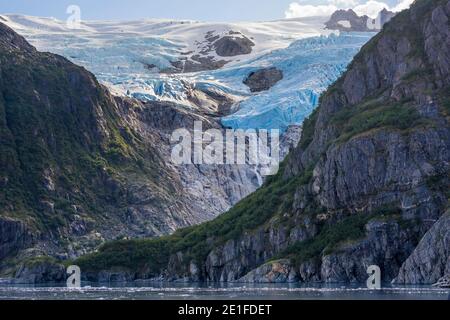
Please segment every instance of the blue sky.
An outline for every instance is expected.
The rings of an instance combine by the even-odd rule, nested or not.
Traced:
[[[0,0],[0,14],[13,13],[40,16],[55,17],[59,19],[67,18],[66,9],[69,5],[77,5],[81,8],[82,20],[102,19],[121,20],[148,18],[190,19],[208,21],[253,21],[281,19],[286,17],[286,12],[293,2],[303,5],[336,5],[340,7],[352,4],[359,4],[374,0]],[[402,0],[376,0],[385,3],[389,6],[393,6]],[[302,7],[295,6],[296,12],[303,12]]]

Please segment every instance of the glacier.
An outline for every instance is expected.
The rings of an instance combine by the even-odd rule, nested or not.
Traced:
[[[75,63],[83,66],[90,71],[115,94],[128,96],[143,100],[162,100],[175,102],[190,108],[196,108],[187,97],[188,88],[203,90],[209,88],[238,97],[233,113],[220,119],[225,127],[237,129],[279,129],[284,132],[291,124],[301,124],[317,105],[320,94],[337,79],[357,52],[376,33],[340,33],[324,29],[324,18],[291,19],[268,22],[238,23],[208,23],[193,21],[147,20],[122,22],[102,21],[83,22],[80,30],[67,29],[64,22],[51,18],[32,17],[17,15],[4,15],[7,24],[18,32],[39,49],[62,55]],[[199,54],[207,32],[220,36],[232,32],[239,31],[256,43],[251,54],[232,57],[218,57],[208,52],[216,59],[225,59],[228,63],[218,70],[180,74],[164,74],[159,72],[184,56]],[[252,94],[243,81],[252,72],[265,67],[275,67],[283,72],[283,79],[267,91]]]
[[[249,89],[244,87],[243,81],[250,72],[267,67],[275,67],[283,72],[283,79],[266,92],[253,94],[239,104],[239,110],[232,115],[222,118],[223,125],[231,128],[252,129],[279,129],[284,132],[290,124],[301,124],[317,105],[321,93],[340,76],[359,49],[374,35],[370,33],[342,33],[338,35],[321,36],[296,41],[287,48],[276,51],[232,68],[217,71],[213,72],[213,76],[219,79],[229,87],[249,93]]]

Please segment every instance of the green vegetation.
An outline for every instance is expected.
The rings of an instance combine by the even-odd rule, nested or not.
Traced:
[[[342,220],[336,224],[326,225],[317,236],[311,239],[297,243],[291,246],[274,259],[291,258],[295,265],[299,265],[303,262],[306,262],[313,258],[319,257],[333,252],[338,246],[338,245],[344,241],[356,240],[364,237],[365,233],[364,228],[367,223],[373,216],[371,215],[355,215]]]
[[[58,264],[58,261],[55,259],[51,257],[47,256],[37,256],[24,261],[24,265],[28,267],[31,267],[42,264]]]
[[[410,72],[404,76],[402,77],[402,81],[409,83],[418,80],[422,80],[431,78],[433,74],[433,69],[429,67],[425,68],[418,68]]]
[[[84,270],[96,271],[106,269],[113,267],[119,267],[125,270],[130,270],[154,273],[155,275],[163,268],[167,266],[168,261],[174,242],[170,237],[161,237],[163,238],[144,240],[122,240],[104,244],[97,253],[82,257],[75,262]]]
[[[370,100],[355,106],[346,107],[339,111],[331,118],[330,123],[336,127],[340,133],[338,142],[344,142],[357,135],[375,129],[388,128],[392,129],[405,130],[422,125],[429,124],[420,115],[414,106],[404,103],[393,103],[389,104],[379,102],[375,100]]]
[[[24,52],[16,48],[11,50],[0,48],[0,185],[6,184],[0,195],[1,214],[21,219],[31,227],[50,234],[68,223],[76,212],[72,205],[83,207],[86,214],[99,219],[112,208],[122,208],[126,195],[119,186],[129,177],[131,172],[161,189],[166,188],[169,183],[161,184],[165,173],[160,167],[160,159],[155,158],[155,152],[142,143],[114,109],[114,104],[91,74],[60,57],[45,53]],[[170,194],[170,190],[165,190],[166,194]]]
[[[450,116],[450,96],[443,98],[442,104],[445,112],[446,116]]]
[[[450,181],[450,172],[446,172],[444,173],[439,173],[431,176],[427,178],[426,184],[427,186],[431,191],[443,194],[448,198],[446,199],[450,199],[450,187],[449,189]]]
[[[388,218],[401,213],[395,206],[387,206],[374,211],[372,214],[358,214],[352,215],[340,220],[336,223],[330,223],[323,226],[317,236],[307,240],[299,242],[289,247],[273,259],[290,258],[297,266],[302,263],[318,257],[336,252],[343,243],[352,242],[364,238],[366,234],[365,229],[366,224],[371,220],[375,218],[380,220],[384,217]]]
[[[441,113],[446,117],[447,117],[447,121],[450,121],[450,86],[448,86],[441,90],[441,91],[438,96],[438,101],[440,108]]]
[[[317,107],[308,118],[304,120],[304,121],[302,125],[302,133],[301,140],[299,144],[299,145],[302,149],[306,149],[313,140],[316,122],[317,122],[317,118],[319,113]]]
[[[169,255],[179,252],[184,252],[185,261],[203,261],[211,250],[231,239],[236,239],[245,232],[249,232],[264,225],[273,217],[291,208],[294,193],[297,187],[309,183],[312,176],[312,169],[305,170],[304,174],[289,180],[282,179],[283,170],[280,169],[278,174],[272,178],[261,188],[241,201],[230,210],[210,222],[179,230],[170,236],[156,239],[111,242],[101,247],[98,252],[79,259],[75,263],[88,270],[99,270],[112,267],[137,270],[144,270],[156,274],[160,271],[161,267],[167,266]]]

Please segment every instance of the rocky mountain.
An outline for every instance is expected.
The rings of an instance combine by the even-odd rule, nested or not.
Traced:
[[[0,25],[0,271],[9,273],[18,266],[20,261],[35,261],[35,257],[44,255],[61,259],[73,258],[90,251],[106,240],[159,236],[171,233],[177,229],[210,220],[259,187],[260,179],[254,168],[246,165],[234,166],[189,165],[178,167],[171,162],[171,149],[170,136],[176,128],[194,129],[194,121],[202,121],[204,129],[213,128],[224,130],[217,117],[219,110],[194,110],[169,102],[142,102],[132,99],[114,96],[89,72],[58,55],[39,52],[24,39],[4,24]],[[211,101],[227,100],[217,95]]]
[[[372,19],[366,15],[360,16],[357,15],[356,12],[351,9],[346,10],[342,9],[334,12],[330,18],[325,24],[327,29],[343,31],[350,32],[348,31],[359,32],[376,32],[381,30],[381,28],[395,16],[395,13],[385,9],[379,12],[378,16],[374,19]]]
[[[343,76],[322,95],[319,106],[303,125],[301,141],[283,163],[278,174],[265,182],[264,186],[238,203],[229,211],[210,222],[178,231],[172,236],[151,240],[115,241],[102,246],[99,251],[76,260],[86,278],[94,280],[116,280],[144,278],[155,278],[169,280],[279,282],[342,282],[363,282],[367,279],[366,268],[374,264],[381,267],[383,281],[395,280],[401,283],[433,283],[448,272],[448,230],[447,216],[450,185],[450,27],[450,0],[417,0],[411,8],[398,14],[357,55]]]

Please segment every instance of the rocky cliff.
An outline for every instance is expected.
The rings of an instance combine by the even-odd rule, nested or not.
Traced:
[[[445,275],[449,277],[450,273],[450,212],[448,212],[440,218],[424,236],[413,252],[403,264],[395,281],[397,283],[411,283],[426,284],[435,283]]]
[[[154,240],[113,242],[100,248],[98,252],[75,261],[84,269],[86,278],[97,279],[101,273],[108,280],[112,269],[129,279],[142,278],[177,279],[209,281],[240,281],[267,282],[288,281],[361,282],[367,279],[366,268],[373,263],[381,267],[383,281],[390,281],[397,277],[403,283],[432,281],[447,272],[442,264],[448,259],[448,250],[441,250],[443,233],[447,237],[449,231],[442,216],[448,208],[449,191],[450,129],[449,125],[450,77],[450,0],[417,0],[411,9],[398,14],[361,50],[342,77],[323,94],[318,108],[303,125],[302,139],[283,164],[278,175],[267,180],[264,186],[215,220],[199,226],[178,231],[171,237]],[[430,257],[421,257],[422,248],[431,246]],[[430,261],[440,266],[426,266]]]
[[[259,187],[259,177],[252,167],[193,165],[178,167],[171,162],[171,149],[170,136],[174,129],[182,128],[193,129],[194,120],[203,121],[204,129],[213,128],[224,130],[211,110],[204,109],[192,110],[170,103],[151,102],[147,103],[113,96],[86,70],[73,64],[61,56],[39,52],[11,29],[0,23],[0,270],[9,273],[23,261],[46,255],[59,259],[75,258],[92,250],[105,241],[130,237],[149,237],[169,234],[177,229],[210,220]],[[18,274],[24,275],[37,268],[22,268]]]

